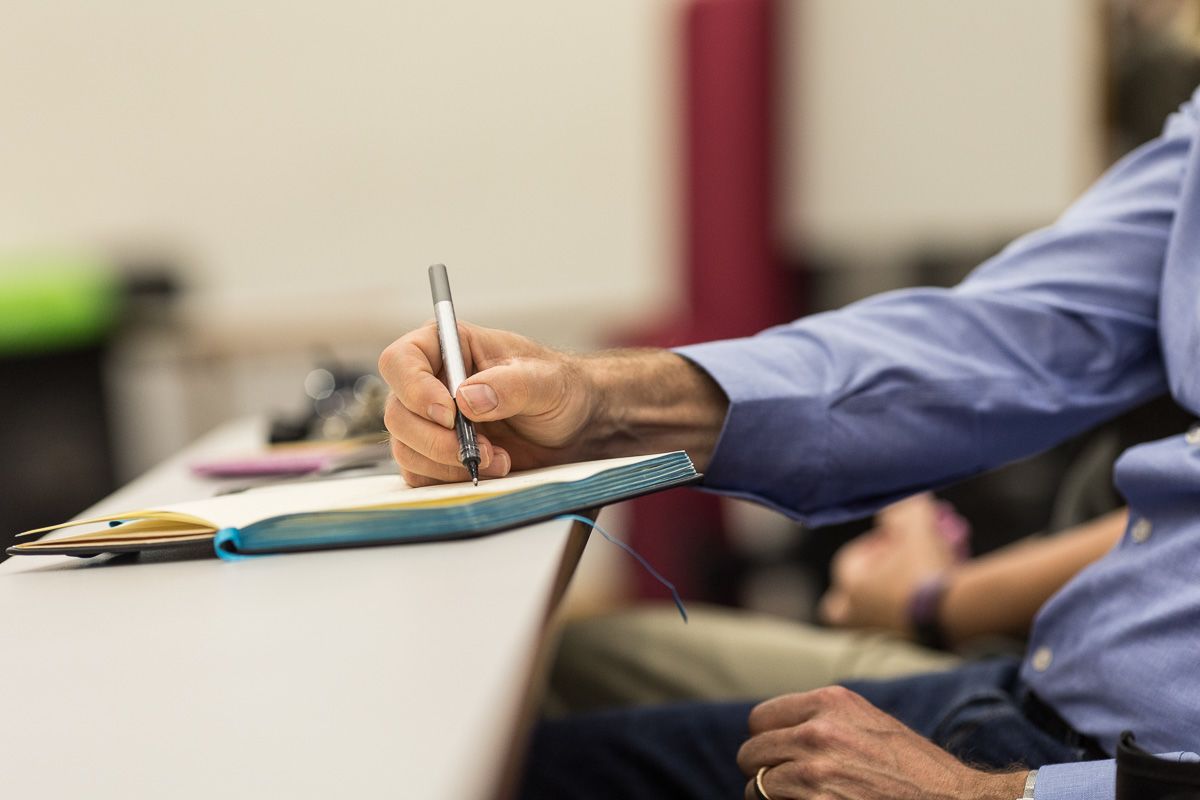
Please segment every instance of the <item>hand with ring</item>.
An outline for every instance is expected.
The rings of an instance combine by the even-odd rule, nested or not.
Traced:
[[[769,767],[765,766],[760,767],[755,777],[754,786],[758,800],[774,800],[767,792],[763,784],[763,777]]]
[[[850,690],[837,686],[774,698],[756,706],[749,716],[750,737],[741,747],[736,758],[743,773],[749,777],[744,794],[746,800],[974,800],[1010,800],[1021,795],[1027,772],[988,773],[971,768]]]

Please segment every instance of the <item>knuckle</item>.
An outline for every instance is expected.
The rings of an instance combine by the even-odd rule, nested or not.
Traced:
[[[438,430],[425,427],[420,438],[419,446],[416,449],[422,454],[436,462],[440,463],[445,461],[441,439]]]
[[[751,757],[753,750],[750,744],[751,739],[744,743],[737,752],[736,757],[736,762],[743,773],[750,774],[754,769]]]
[[[458,445],[456,434],[452,431],[430,424],[422,425],[421,445],[418,449],[420,453],[435,463],[442,471],[442,476],[447,480],[459,480],[456,470],[460,465],[458,458]]]
[[[806,724],[796,725],[787,729],[785,733],[785,738],[791,745],[800,747],[809,746],[816,743],[817,739],[817,734],[812,730],[811,723]]]
[[[438,442],[437,432],[431,431],[427,428],[421,428],[421,434],[412,445],[408,445],[414,450],[427,458],[432,458],[434,462],[439,460],[433,454],[433,450],[437,448]]]
[[[429,486],[432,481],[423,475],[419,475],[408,469],[401,469],[400,475],[408,485],[415,488],[421,486]]]
[[[419,329],[407,333],[394,341],[383,350],[379,359],[380,372],[386,379],[390,376],[398,378],[402,376],[406,366],[412,359],[415,352],[420,352],[414,339],[419,333]]]
[[[386,378],[390,375],[394,377],[402,377],[404,373],[426,361],[424,345],[429,345],[431,337],[436,338],[435,323],[431,321],[430,323],[409,331],[384,348],[378,361],[381,374]]]
[[[822,745],[834,741],[837,737],[836,726],[826,720],[816,719],[799,726],[796,734],[800,740],[812,745]]]
[[[819,786],[829,781],[833,776],[833,763],[825,759],[809,757],[801,762],[796,762],[796,771],[799,777],[805,782]]]
[[[399,360],[401,350],[404,348],[403,339],[397,339],[383,349],[378,359],[378,368],[381,375],[386,379],[390,374],[394,372],[395,367]]]
[[[789,705],[797,694],[795,693],[787,693],[763,701],[757,704],[753,709],[754,713],[769,714],[782,707]]]
[[[438,465],[438,473],[439,471],[438,479],[444,482],[458,482],[466,479],[467,475],[466,470],[458,464],[456,459],[454,466],[444,465]]]
[[[514,368],[511,372],[511,391],[515,392],[521,401],[526,401],[530,397],[531,387],[531,377],[536,376],[539,383],[550,377],[536,360],[525,357],[518,357],[510,363]]]
[[[410,380],[393,389],[401,405],[412,411],[418,412],[429,403],[423,402],[424,389],[427,387],[424,381]]]
[[[397,436],[401,429],[401,417],[405,413],[398,400],[394,395],[390,395],[385,405],[384,416],[384,426],[393,436]]]
[[[420,486],[449,481],[461,480],[455,468],[433,462],[428,458],[401,441],[393,441],[392,449],[394,458],[401,470],[402,476],[410,486]]]
[[[808,780],[819,785],[828,781],[831,776],[829,764],[825,760],[813,758],[806,761],[804,767]]]
[[[855,694],[841,685],[832,685],[816,690],[817,695],[823,703],[833,706],[843,705],[850,701]]]
[[[753,707],[748,717],[748,725],[751,731],[760,731],[764,728],[770,712],[770,703],[777,701],[765,701],[760,703]]]
[[[409,447],[399,440],[393,440],[392,445],[392,452],[393,458],[402,471],[407,471],[412,472],[418,467],[419,462],[414,452]]]
[[[377,364],[378,370],[381,376],[386,380],[392,371],[392,367],[396,358],[396,349],[399,343],[399,339],[383,349],[378,359]]]

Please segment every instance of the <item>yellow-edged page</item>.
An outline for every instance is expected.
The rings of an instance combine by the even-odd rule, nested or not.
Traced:
[[[101,546],[119,545],[125,547],[151,544],[162,545],[187,542],[202,541],[213,537],[215,530],[208,525],[189,521],[150,518],[135,521],[116,527],[79,534],[63,535],[39,541],[29,541],[16,544],[12,549],[17,552],[30,553],[52,549],[61,551],[65,546],[94,551]]]

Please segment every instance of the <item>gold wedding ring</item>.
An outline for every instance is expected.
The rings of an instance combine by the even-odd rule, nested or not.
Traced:
[[[766,791],[763,784],[763,779],[764,775],[769,768],[768,766],[762,766],[758,771],[755,778],[755,788],[758,795],[761,800],[773,800]]]

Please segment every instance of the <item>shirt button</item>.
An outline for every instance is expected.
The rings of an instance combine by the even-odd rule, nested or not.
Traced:
[[[1053,660],[1053,652],[1049,647],[1043,646],[1037,649],[1034,653],[1031,662],[1034,669],[1039,672],[1045,672],[1050,666]]]
[[[1153,526],[1149,520],[1144,518],[1139,518],[1131,528],[1131,537],[1135,543],[1144,543],[1151,535]]]
[[[1200,424],[1194,424],[1188,431],[1185,436],[1185,441],[1190,445],[1195,446],[1200,445]]]

